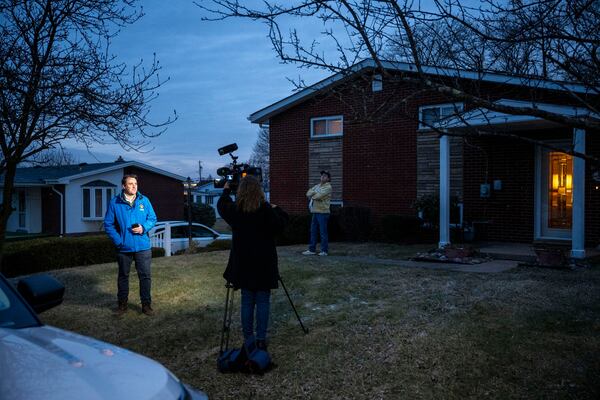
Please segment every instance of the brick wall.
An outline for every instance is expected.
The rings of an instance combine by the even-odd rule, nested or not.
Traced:
[[[593,166],[591,162],[586,162],[586,188],[585,201],[586,205],[585,216],[585,230],[586,246],[595,247],[600,244],[600,165]],[[586,152],[600,158],[600,131],[594,132],[588,132],[586,136]],[[598,180],[594,179],[594,172]]]
[[[126,167],[124,174],[134,174],[138,176],[138,188],[141,193],[148,197],[157,215],[158,221],[171,220],[182,220],[184,216],[184,191],[183,184],[178,180],[156,173],[134,167]]]
[[[464,149],[464,220],[468,222],[476,222],[487,221],[487,239],[492,240],[518,242],[531,242],[533,238],[534,219],[535,159],[534,145],[523,143],[515,143],[504,138],[484,139],[471,139]],[[489,198],[480,198],[480,183],[491,183],[495,180],[502,180],[502,191],[493,191]]]

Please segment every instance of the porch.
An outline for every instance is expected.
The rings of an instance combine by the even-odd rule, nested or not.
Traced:
[[[523,115],[510,115],[484,109],[476,109],[441,123],[438,127],[449,134],[440,136],[440,248],[450,244],[449,207],[450,182],[449,177],[449,166],[450,151],[448,135],[468,135],[469,128],[490,134],[480,135],[469,156],[470,165],[464,167],[463,184],[465,188],[467,221],[473,222],[480,219],[493,220],[493,233],[489,239],[500,241],[544,242],[547,247],[549,242],[567,248],[566,257],[582,259],[586,257],[586,213],[588,221],[588,245],[595,245],[597,238],[594,234],[593,223],[594,203],[589,203],[590,198],[586,198],[586,186],[590,187],[589,176],[586,182],[585,160],[573,154],[586,154],[586,131],[579,129],[572,129],[533,116]],[[502,99],[499,104],[525,108],[532,107],[559,114],[573,116],[585,116],[586,110],[571,107]],[[508,254],[528,260],[535,259],[532,243],[514,247],[512,243],[507,246],[486,246],[494,254],[501,256]],[[512,144],[507,137],[519,138],[523,141]]]

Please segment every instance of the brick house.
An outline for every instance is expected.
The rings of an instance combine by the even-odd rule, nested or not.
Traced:
[[[121,191],[121,180],[124,174],[136,174],[138,178],[140,192],[149,197],[159,220],[181,220],[184,214],[184,196],[183,183],[186,178],[149,165],[134,161],[126,161],[120,159],[111,163],[83,163],[76,165],[67,165],[59,167],[42,167],[18,168],[15,179],[15,194],[13,200],[13,212],[7,224],[7,232],[41,233],[58,235],[97,232],[103,230],[103,221],[107,204],[113,196]]]
[[[573,256],[584,256],[584,245],[596,246],[600,240],[600,191],[594,177],[598,178],[582,160],[556,150],[569,147],[576,141],[579,150],[596,156],[600,156],[600,141],[596,132],[585,133],[529,116],[511,116],[473,108],[468,104],[453,102],[439,94],[428,91],[406,80],[394,79],[387,82],[374,72],[376,65],[372,60],[365,60],[344,73],[339,73],[256,112],[248,118],[251,122],[270,126],[271,200],[293,213],[307,212],[307,202],[304,195],[308,187],[317,182],[320,169],[331,170],[334,201],[345,206],[368,206],[376,218],[391,214],[415,215],[414,202],[425,195],[438,195],[442,191],[440,211],[444,219],[440,225],[440,245],[449,244],[447,214],[450,195],[462,200],[463,215],[462,223],[486,226],[487,240],[511,242],[573,241]],[[567,92],[588,96],[583,86],[527,79],[501,74],[481,74],[460,70],[429,68],[424,71],[437,79],[456,79],[490,101],[530,104],[535,97],[535,106],[569,114],[586,112],[571,105]],[[451,117],[457,114],[467,116],[482,130],[491,129],[550,143],[555,150],[503,136],[479,138],[437,135],[429,126],[442,127],[455,134],[466,128],[461,119]],[[404,63],[384,63],[388,73],[397,77],[414,76],[415,66]],[[390,102],[394,98],[410,99],[401,103]]]

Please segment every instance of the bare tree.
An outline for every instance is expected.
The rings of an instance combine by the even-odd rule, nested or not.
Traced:
[[[268,190],[270,186],[269,163],[270,156],[269,137],[269,131],[268,127],[261,127],[258,133],[257,139],[254,145],[252,154],[250,158],[249,164],[262,168],[263,178],[263,189]]]
[[[265,23],[275,51],[283,62],[324,69],[337,73],[353,73],[351,66],[361,59],[371,58],[376,66],[374,73],[382,75],[384,80],[408,83],[414,88],[411,94],[395,92],[379,107],[362,107],[371,114],[359,116],[364,119],[376,118],[378,113],[401,110],[410,96],[433,92],[451,102],[461,101],[473,108],[481,108],[513,115],[530,115],[569,127],[595,130],[600,129],[600,54],[600,2],[591,0],[483,0],[474,8],[459,0],[436,0],[424,3],[407,0],[325,0],[265,1],[253,9],[236,0],[205,0],[199,6],[207,12],[205,20],[217,20],[235,17],[247,18]],[[477,72],[481,78],[487,73],[514,73],[531,94],[532,105],[511,105],[495,101],[480,90],[482,80],[466,81],[451,73],[453,68]],[[542,109],[535,104],[542,91],[540,87],[548,83],[560,88],[570,103],[588,111],[582,115],[572,116]],[[294,23],[306,23],[311,20],[323,26],[322,37],[303,40],[301,29],[295,29]],[[410,62],[414,68],[414,73],[394,73],[388,66],[388,59]],[[488,131],[472,127],[461,135],[488,135]],[[572,150],[568,153],[599,163],[598,159]],[[583,87],[585,91],[575,91],[565,80]],[[441,67],[445,67],[449,74],[431,74]],[[519,140],[530,140],[516,135],[506,134]]]
[[[40,152],[33,155],[29,160],[23,164],[33,166],[58,167],[75,164],[79,163],[79,159],[73,154],[67,151],[63,148],[59,147]]]
[[[59,146],[64,139],[71,138],[88,145],[93,142],[106,143],[117,143],[128,149],[141,149],[149,138],[159,135],[175,117],[156,124],[148,120],[149,102],[156,97],[155,90],[161,86],[158,61],[154,60],[145,68],[141,62],[131,68],[119,62],[110,52],[111,41],[121,29],[142,17],[142,11],[135,0],[0,0],[0,147],[2,151],[0,170],[3,180],[3,202],[0,208],[0,251],[4,240],[7,221],[12,211],[10,203],[14,189],[14,181],[17,165],[38,153]]]

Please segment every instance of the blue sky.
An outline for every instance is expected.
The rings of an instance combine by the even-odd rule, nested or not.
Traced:
[[[112,51],[119,59],[131,65],[142,59],[149,64],[155,52],[162,68],[161,78],[171,78],[159,91],[159,96],[152,104],[151,117],[158,121],[166,119],[176,110],[179,119],[161,136],[152,140],[145,153],[128,152],[115,145],[95,145],[91,150],[91,155],[76,144],[66,143],[66,149],[82,162],[113,161],[120,155],[127,160],[138,160],[181,175],[198,178],[198,160],[203,162],[203,175],[214,174],[217,168],[229,162],[228,157],[220,157],[216,149],[233,142],[238,142],[240,160],[249,159],[259,126],[250,123],[246,118],[253,112],[291,94],[294,88],[287,78],[297,79],[301,76],[309,85],[330,75],[323,71],[300,69],[292,65],[284,65],[277,59],[267,36],[267,28],[259,22],[237,19],[214,22],[200,21],[205,12],[188,0],[176,0],[168,2],[157,0],[143,0],[145,16],[134,25],[126,27],[114,41]],[[307,27],[307,31],[314,30],[317,34],[319,27]]]

